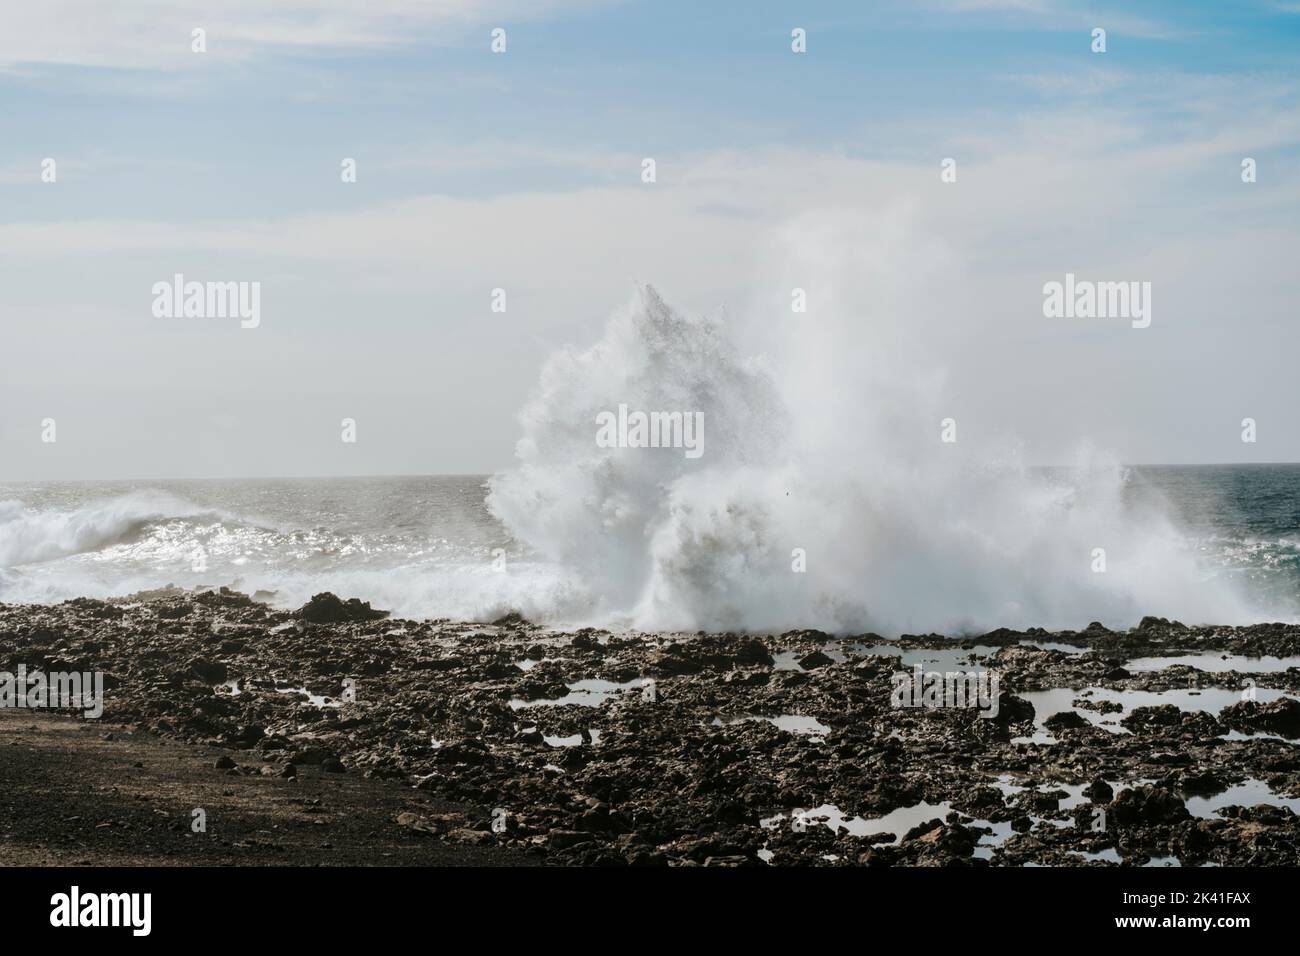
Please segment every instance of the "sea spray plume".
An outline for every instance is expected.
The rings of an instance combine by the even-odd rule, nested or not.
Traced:
[[[770,381],[761,366],[738,355],[719,323],[682,316],[671,309],[651,287],[640,289],[631,304],[612,318],[600,343],[585,351],[563,350],[546,363],[538,392],[520,416],[525,435],[517,445],[518,468],[492,478],[487,505],[517,538],[577,573],[593,595],[593,613],[626,615],[649,600],[657,606],[653,587],[660,576],[652,541],[669,520],[692,476],[714,475],[730,480],[743,473],[762,474],[782,461],[787,423]],[[694,460],[671,448],[598,447],[597,417],[622,405],[643,410],[702,413],[706,438],[704,456]],[[726,528],[767,521],[760,513],[740,517],[741,501],[726,502],[738,510]],[[690,560],[689,576],[707,571],[707,562]]]
[[[979,631],[998,626],[1078,627],[1094,619],[1122,627],[1147,614],[1230,623],[1253,617],[1225,582],[1199,573],[1181,535],[1159,509],[1126,505],[1123,468],[1085,448],[1071,468],[1048,476],[1025,467],[1015,446],[959,455],[939,442],[942,373],[928,367],[898,319],[855,311],[862,335],[831,316],[799,327],[771,367],[740,357],[720,323],[681,318],[647,288],[610,322],[600,343],[585,352],[564,351],[547,362],[538,393],[523,412],[518,468],[491,479],[488,507],[521,540],[564,566],[591,592],[593,619],[657,629],[777,629],[808,625],[838,632]],[[709,426],[709,452],[695,463],[668,449],[601,449],[593,439],[595,415],[621,402],[640,408],[701,409]],[[808,389],[800,339],[830,336],[840,374],[834,389]],[[807,551],[808,571],[799,574],[790,561],[794,547]],[[1106,571],[1093,571],[1094,548],[1107,551]],[[915,363],[917,375],[899,374],[906,363]]]
[[[1184,537],[1157,502],[1137,504],[1127,492],[1128,471],[1078,435],[1068,467],[1049,473],[1027,467],[1019,440],[1003,423],[967,418],[962,394],[949,385],[948,365],[969,361],[973,346],[1006,328],[1009,316],[1001,301],[972,297],[971,250],[954,248],[942,232],[926,226],[923,200],[905,199],[877,211],[865,229],[863,211],[811,211],[781,229],[764,272],[782,285],[765,291],[763,300],[775,299],[780,288],[801,285],[815,293],[815,311],[802,321],[774,321],[762,314],[736,335],[773,359],[773,376],[792,419],[799,524],[790,530],[808,543],[810,621],[832,617],[837,629],[857,630],[854,618],[883,633],[910,631],[976,632],[998,626],[1080,627],[1095,619],[1117,628],[1136,623],[1145,613],[1230,624],[1258,619],[1270,611],[1249,610],[1230,583],[1201,573]],[[952,415],[960,421],[959,442],[941,442],[941,423]],[[1016,390],[1032,401],[1031,385],[986,380],[983,388]],[[1094,571],[1092,555],[1099,547],[1107,553],[1106,571]],[[787,620],[769,605],[773,619]]]

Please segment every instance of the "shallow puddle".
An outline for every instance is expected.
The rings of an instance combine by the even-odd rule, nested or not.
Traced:
[[[342,707],[342,702],[320,695],[313,694],[305,688],[297,687],[276,687],[275,692],[281,694],[292,694],[306,697],[311,705],[322,708],[338,708]]]
[[[919,664],[928,670],[941,671],[956,671],[969,669],[978,666],[981,658],[986,658],[996,653],[999,648],[983,645],[968,649],[958,647],[950,648],[901,648],[893,645],[883,644],[869,645],[856,644],[848,646],[849,652],[857,656],[901,656],[903,667],[909,669]]]
[[[564,748],[580,746],[587,742],[581,732],[567,737],[553,736],[542,736],[545,743],[552,747]],[[590,744],[594,746],[599,744],[601,733],[599,729],[590,728],[588,732],[590,736]]]
[[[1186,665],[1207,673],[1220,673],[1230,671],[1249,673],[1263,673],[1282,672],[1292,667],[1300,667],[1300,656],[1282,657],[1249,657],[1242,655],[1227,655],[1219,653],[1206,653],[1167,657],[1144,657],[1132,659],[1123,665],[1130,673],[1143,673],[1161,670],[1173,665]]]
[[[970,668],[978,663],[974,657],[988,657],[995,653],[999,648],[982,645],[967,650],[959,646],[951,648],[905,648],[890,644],[869,644],[843,642],[838,645],[825,645],[817,649],[837,664],[853,657],[877,656],[888,657],[902,657],[902,667],[911,668],[918,664],[932,670],[958,670]],[[798,662],[814,651],[807,650],[786,650],[774,655],[774,669],[779,670],[805,670]]]
[[[273,688],[252,688],[256,689],[270,689],[279,694],[292,694],[306,697],[311,705],[321,708],[339,708],[343,705],[341,701],[321,695],[314,694],[304,687],[282,687],[278,686]],[[219,693],[224,692],[230,696],[240,696],[246,691],[239,681],[233,679],[215,685],[214,689]]]
[[[855,837],[864,837],[881,833],[893,833],[893,839],[879,842],[883,844],[897,844],[903,835],[915,826],[936,818],[944,819],[951,810],[951,803],[930,804],[923,801],[913,806],[897,809],[881,817],[869,819],[859,817],[848,818],[834,805],[826,804],[805,811],[799,815],[803,826],[824,825],[838,832],[842,830]],[[793,827],[792,813],[781,813],[759,821],[764,828],[774,828],[786,821]]]
[[[1032,641],[1024,641],[1019,646],[1027,647],[1036,647],[1043,650],[1053,650],[1072,655],[1079,655],[1085,653],[1088,649],[1079,646],[1054,642]]]
[[[1290,798],[1277,794],[1263,781],[1256,779],[1249,779],[1219,794],[1206,797],[1194,796],[1186,800],[1187,809],[1196,817],[1203,818],[1217,817],[1219,809],[1230,806],[1253,807],[1265,804],[1288,808],[1296,814],[1300,814],[1300,798]]]
[[[807,650],[788,650],[773,654],[774,662],[773,666],[775,670],[790,671],[801,671],[806,670],[800,665],[799,661],[815,651]],[[817,649],[824,654],[834,662],[839,663],[846,660],[847,656],[841,649],[827,645]]]
[[[827,804],[798,813],[797,818],[801,827],[822,825],[858,838],[884,833],[892,834],[892,839],[875,841],[875,845],[897,845],[904,834],[919,825],[937,818],[945,821],[952,808],[949,801],[934,804],[922,801],[916,805],[900,808],[877,818],[847,817],[835,805]],[[1263,781],[1251,779],[1211,797],[1192,797],[1185,801],[1190,813],[1199,818],[1215,817],[1219,808],[1230,806],[1254,807],[1263,804],[1286,807],[1300,815],[1300,798],[1287,798],[1274,793]],[[983,830],[972,855],[977,859],[992,860],[995,850],[1017,834],[1010,821],[995,822],[962,816],[962,825]],[[1089,801],[1082,792],[1086,784],[1043,783],[1033,790],[1046,791],[1064,790],[1068,796],[1059,799],[1058,810],[1067,811]],[[1083,861],[1119,864],[1123,861],[1115,847],[1096,851],[1070,851],[1070,855]],[[1030,814],[1031,832],[1045,828],[1070,829],[1077,827],[1075,821],[1041,817]],[[796,813],[792,811],[779,813],[759,821],[765,830],[795,825]],[[1002,776],[991,782],[1008,798],[1031,789],[1013,782],[1011,776]],[[1176,856],[1157,856],[1142,864],[1147,867],[1178,867],[1182,865]],[[1130,783],[1111,784],[1115,794],[1149,782],[1142,780]],[[773,853],[765,848],[758,855],[766,862],[772,861]]]
[[[1061,783],[1045,783],[1036,788],[1032,788],[1014,783],[1013,778],[1007,775],[996,778],[992,785],[998,788],[1006,798],[1029,790],[1048,792],[1060,790],[1066,792],[1067,796],[1059,799],[1057,808],[1062,811],[1068,811],[1091,801],[1083,792],[1090,785],[1086,783],[1071,784]]]
[[[1054,688],[1049,690],[1021,692],[1017,695],[1032,704],[1035,710],[1035,732],[1033,736],[1014,738],[1015,743],[1053,744],[1058,740],[1044,728],[1044,722],[1053,715],[1074,710],[1091,724],[1117,734],[1132,733],[1120,725],[1120,721],[1138,707],[1153,707],[1171,704],[1188,713],[1202,711],[1216,715],[1229,706],[1242,701],[1242,691],[1226,688],[1177,689],[1157,692],[1149,691],[1119,691],[1096,687],[1082,689]],[[1073,701],[1080,698],[1094,702],[1118,703],[1123,709],[1106,713],[1073,706]],[[1255,699],[1262,704],[1293,695],[1278,689],[1254,688]]]
[[[1097,852],[1079,851],[1071,851],[1070,855],[1075,856],[1088,861],[1102,861],[1115,864],[1117,865],[1121,863],[1121,859],[1116,849],[1112,848],[1107,848]]]
[[[794,714],[784,714],[773,717],[750,715],[730,719],[724,722],[721,718],[715,717],[710,726],[730,726],[751,722],[764,722],[769,723],[781,730],[809,736],[817,742],[823,742],[826,735],[830,733],[831,728],[812,717]]]
[[[517,698],[509,700],[509,706],[515,710],[546,706],[560,706],[575,705],[589,707],[598,707],[620,692],[629,688],[644,686],[644,680],[639,678],[623,683],[619,683],[598,679],[584,679],[567,685],[568,693],[563,697],[551,699],[525,700]]]

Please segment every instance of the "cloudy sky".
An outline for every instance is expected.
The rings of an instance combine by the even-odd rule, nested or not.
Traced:
[[[486,472],[508,465],[540,364],[559,347],[586,347],[642,282],[688,313],[733,317],[739,328],[791,321],[790,288],[807,288],[810,324],[832,307],[864,329],[908,329],[919,376],[937,372],[965,440],[1013,435],[1033,462],[1056,463],[1084,438],[1131,462],[1300,461],[1300,268],[1300,3],[1276,1],[1085,3],[1068,0],[951,0],[807,3],[583,0],[291,0],[230,2],[50,0],[7,10],[0,56],[0,480]],[[1042,285],[1065,276],[1153,283],[1152,324],[1044,318]],[[178,272],[192,279],[261,282],[261,324],[154,317],[152,286]],[[357,419],[357,445],[339,442],[341,418]],[[1242,418],[1257,419],[1258,443],[1240,442]],[[791,52],[791,29],[806,29],[807,53]],[[940,181],[943,158],[957,159],[957,182]],[[58,442],[41,442],[42,419],[56,419]],[[492,289],[507,289],[507,312],[490,310]],[[357,183],[340,181],[343,159],[357,160]],[[206,29],[207,52],[191,52],[191,30]],[[1244,157],[1257,161],[1257,183],[1241,182]],[[506,53],[490,51],[490,32],[506,30]],[[655,158],[657,182],[641,182],[643,158]],[[1106,53],[1091,51],[1095,27],[1107,29]],[[57,182],[41,182],[44,159],[57,161]]]

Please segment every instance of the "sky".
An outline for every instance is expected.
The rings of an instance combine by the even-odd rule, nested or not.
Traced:
[[[189,0],[48,0],[7,10],[0,65],[0,480],[483,473],[509,466],[540,367],[556,349],[588,347],[643,282],[686,313],[734,319],[741,349],[761,349],[763,324],[791,322],[791,288],[806,288],[812,324],[820,308],[848,315],[883,350],[904,328],[920,379],[936,375],[966,441],[1013,436],[1032,463],[1059,463],[1083,440],[1134,463],[1299,461],[1300,143],[1300,3],[1270,0],[1080,4],[1071,0],[941,0],[814,3],[404,0],[233,0],[219,5]],[[1044,317],[1043,285],[1065,277],[1152,283],[1152,324]],[[260,322],[155,316],[153,285],[180,273],[193,280],[260,282]],[[357,443],[340,442],[341,419],[357,421]],[[1243,418],[1257,421],[1257,442],[1241,442]],[[942,159],[956,159],[957,181],[941,181]],[[791,51],[793,29],[806,31],[806,53]],[[1245,157],[1256,160],[1256,182],[1241,181]],[[343,160],[356,160],[356,182],[341,181]],[[1093,29],[1106,29],[1106,52],[1093,52]],[[641,181],[645,157],[656,160],[656,181]],[[505,312],[490,308],[496,288],[507,291]],[[206,52],[192,50],[194,28],[205,30]],[[42,441],[45,419],[56,421],[57,441]],[[490,49],[496,28],[505,30],[505,52]],[[44,160],[55,160],[56,181],[42,181]]]

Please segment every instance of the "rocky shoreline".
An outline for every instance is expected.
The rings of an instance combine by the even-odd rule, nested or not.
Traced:
[[[811,630],[769,635],[556,632],[511,616],[491,624],[391,619],[363,602],[319,595],[298,611],[282,610],[225,589],[197,593],[167,590],[108,601],[80,599],[57,605],[0,605],[0,670],[97,671],[106,675],[103,722],[228,751],[225,773],[273,775],[290,785],[301,769],[382,779],[476,811],[400,814],[383,824],[447,843],[514,848],[538,864],[729,865],[1300,865],[1300,675],[1300,626],[1198,627],[1152,618],[1123,633],[1094,624],[1079,632],[999,631],[958,640],[937,635],[836,637]],[[1001,696],[995,717],[962,707],[898,708],[891,701],[892,676],[918,665],[937,671],[987,669],[997,674]],[[1285,659],[1266,670],[1258,657]]]

